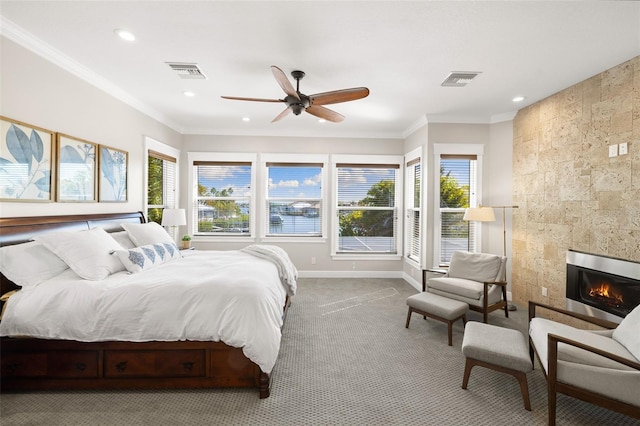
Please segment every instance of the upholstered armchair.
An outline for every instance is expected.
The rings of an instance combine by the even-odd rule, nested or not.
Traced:
[[[456,251],[452,253],[448,270],[443,276],[431,278],[427,281],[427,291],[445,297],[467,303],[470,309],[483,314],[483,322],[487,324],[489,312],[504,308],[505,317],[508,317],[506,290],[507,283],[505,279],[506,257],[491,254]]]
[[[640,419],[640,306],[636,307],[619,325],[615,323],[543,304],[529,301],[529,336],[531,361],[536,355],[542,368],[548,387],[548,425],[555,425],[556,413],[556,397],[558,392]],[[541,309],[562,314],[564,318],[572,317],[603,328],[599,330],[592,330],[577,328],[539,316]]]

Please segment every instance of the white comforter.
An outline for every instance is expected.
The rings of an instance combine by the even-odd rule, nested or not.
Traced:
[[[136,274],[116,273],[101,281],[89,281],[81,279],[70,270],[50,280],[20,291],[9,300],[0,327],[0,336],[30,336],[40,338],[65,339],[89,342],[113,340],[122,341],[168,341],[189,340],[222,341],[230,346],[242,347],[244,354],[268,374],[276,362],[280,345],[283,308],[287,292],[279,277],[277,267],[271,262],[240,251],[195,251],[188,253],[185,257]]]

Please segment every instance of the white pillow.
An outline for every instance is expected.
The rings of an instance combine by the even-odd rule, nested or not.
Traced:
[[[612,337],[613,339],[625,347],[637,360],[640,360],[640,304],[627,315],[613,332]]]
[[[70,267],[63,260],[48,249],[41,243],[34,241],[15,245],[0,247],[0,271],[10,280],[21,287],[34,286],[43,281],[58,275]]]
[[[129,237],[137,247],[153,244],[161,243],[175,243],[173,239],[165,230],[165,229],[155,222],[143,223],[145,224],[124,223],[120,225],[128,232]]]
[[[38,236],[34,239],[40,242],[66,262],[73,271],[82,278],[95,281],[104,279],[111,274],[124,270],[122,263],[115,257],[110,255],[113,251],[122,249],[119,243],[100,227],[85,231],[61,231],[48,233]]]
[[[127,270],[132,273],[136,273],[182,257],[178,248],[174,243],[158,243],[134,248],[126,250],[117,250],[115,253]]]
[[[121,231],[117,232],[110,233],[110,234],[124,249],[128,249],[136,247],[136,246],[130,238],[128,232],[126,231]]]

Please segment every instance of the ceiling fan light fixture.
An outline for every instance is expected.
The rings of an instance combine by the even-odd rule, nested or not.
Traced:
[[[369,95],[369,89],[365,87],[359,87],[347,89],[337,90],[309,95],[300,92],[300,80],[306,74],[302,71],[296,70],[291,73],[296,82],[296,87],[295,89],[282,70],[276,66],[271,65],[272,72],[277,82],[287,96],[283,99],[271,99],[253,98],[230,96],[220,96],[224,99],[247,101],[270,102],[282,103],[286,104],[286,108],[272,120],[272,123],[279,121],[291,112],[295,115],[299,115],[304,111],[321,119],[337,123],[344,120],[344,116],[323,106],[324,105],[351,101],[364,98]]]

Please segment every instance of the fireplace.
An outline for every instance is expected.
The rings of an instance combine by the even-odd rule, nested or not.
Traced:
[[[598,255],[569,250],[567,256],[566,306],[570,310],[606,319],[618,323],[634,308],[640,304],[640,263]]]

